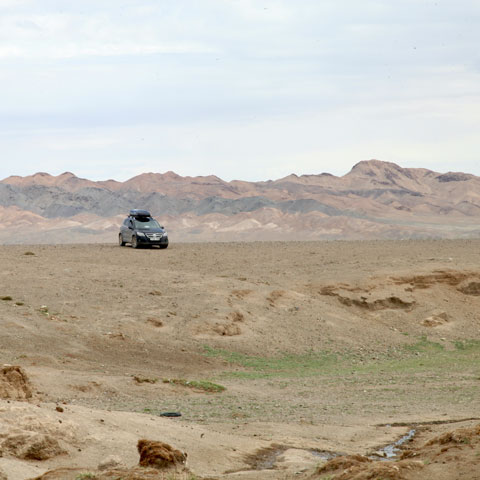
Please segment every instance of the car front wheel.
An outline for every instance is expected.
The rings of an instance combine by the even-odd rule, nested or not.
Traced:
[[[125,246],[125,241],[124,243],[123,238],[121,234],[119,234],[119,246]]]
[[[132,248],[138,248],[137,238],[136,236],[132,236],[131,244]]]

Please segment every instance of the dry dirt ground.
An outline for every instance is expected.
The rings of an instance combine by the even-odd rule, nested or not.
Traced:
[[[46,479],[119,478],[334,479],[480,479],[480,241],[428,241],[390,242],[285,242],[172,244],[167,250],[122,248],[115,245],[0,246],[0,372],[0,479],[21,480],[39,477]],[[186,453],[188,472],[153,473],[138,467],[137,441],[144,438],[164,442]],[[387,462],[384,449],[413,430],[412,435]],[[181,417],[161,417],[164,412],[180,412]]]

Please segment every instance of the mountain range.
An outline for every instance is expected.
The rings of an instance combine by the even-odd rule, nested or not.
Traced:
[[[120,223],[131,208],[148,209],[168,229],[171,242],[186,241],[311,240],[350,239],[465,238],[480,236],[480,177],[460,172],[441,173],[419,168],[403,168],[393,163],[371,160],[358,162],[346,175],[339,177],[327,173],[298,176],[294,174],[274,181],[251,182],[235,180],[228,182],[215,176],[183,177],[173,172],[141,174],[122,183],[114,180],[96,181],[80,178],[69,172],[56,176],[41,172],[27,177],[13,176],[0,180],[0,244],[111,242],[116,241]]]

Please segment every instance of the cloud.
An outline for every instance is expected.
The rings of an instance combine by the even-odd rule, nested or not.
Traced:
[[[120,172],[131,172],[136,164],[154,171],[175,169],[184,174],[216,173],[226,178],[266,179],[290,173],[325,171],[339,174],[361,159],[375,157],[404,164],[438,161],[443,166],[450,155],[455,165],[462,158],[470,169],[477,150],[472,134],[479,128],[480,86],[478,54],[480,5],[472,0],[419,2],[415,0],[402,2],[310,0],[210,0],[177,2],[140,0],[63,2],[58,0],[0,1],[0,90],[7,92],[0,105],[0,126],[3,133],[2,157],[16,160],[0,165],[0,176],[9,174],[11,168],[35,169],[40,160],[53,169],[111,176]]]
[[[181,39],[175,40],[154,32],[151,21],[146,29],[137,24],[131,24],[125,21],[117,22],[105,14],[85,15],[52,12],[47,14],[23,14],[5,15],[0,18],[0,57],[15,59],[69,59],[77,57],[106,57],[162,54],[207,53],[215,53],[215,49],[201,43]]]
[[[39,60],[39,58],[50,59],[72,59],[78,57],[105,57],[149,55],[160,54],[196,54],[215,53],[215,50],[200,45],[181,43],[173,44],[139,44],[117,43],[97,45],[93,44],[89,45],[72,44],[54,46],[36,52],[26,47],[20,47],[10,46],[0,47],[0,58],[31,59]]]

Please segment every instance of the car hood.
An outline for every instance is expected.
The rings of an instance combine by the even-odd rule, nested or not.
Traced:
[[[163,229],[136,229],[139,231],[143,233],[165,233],[165,230]]]

